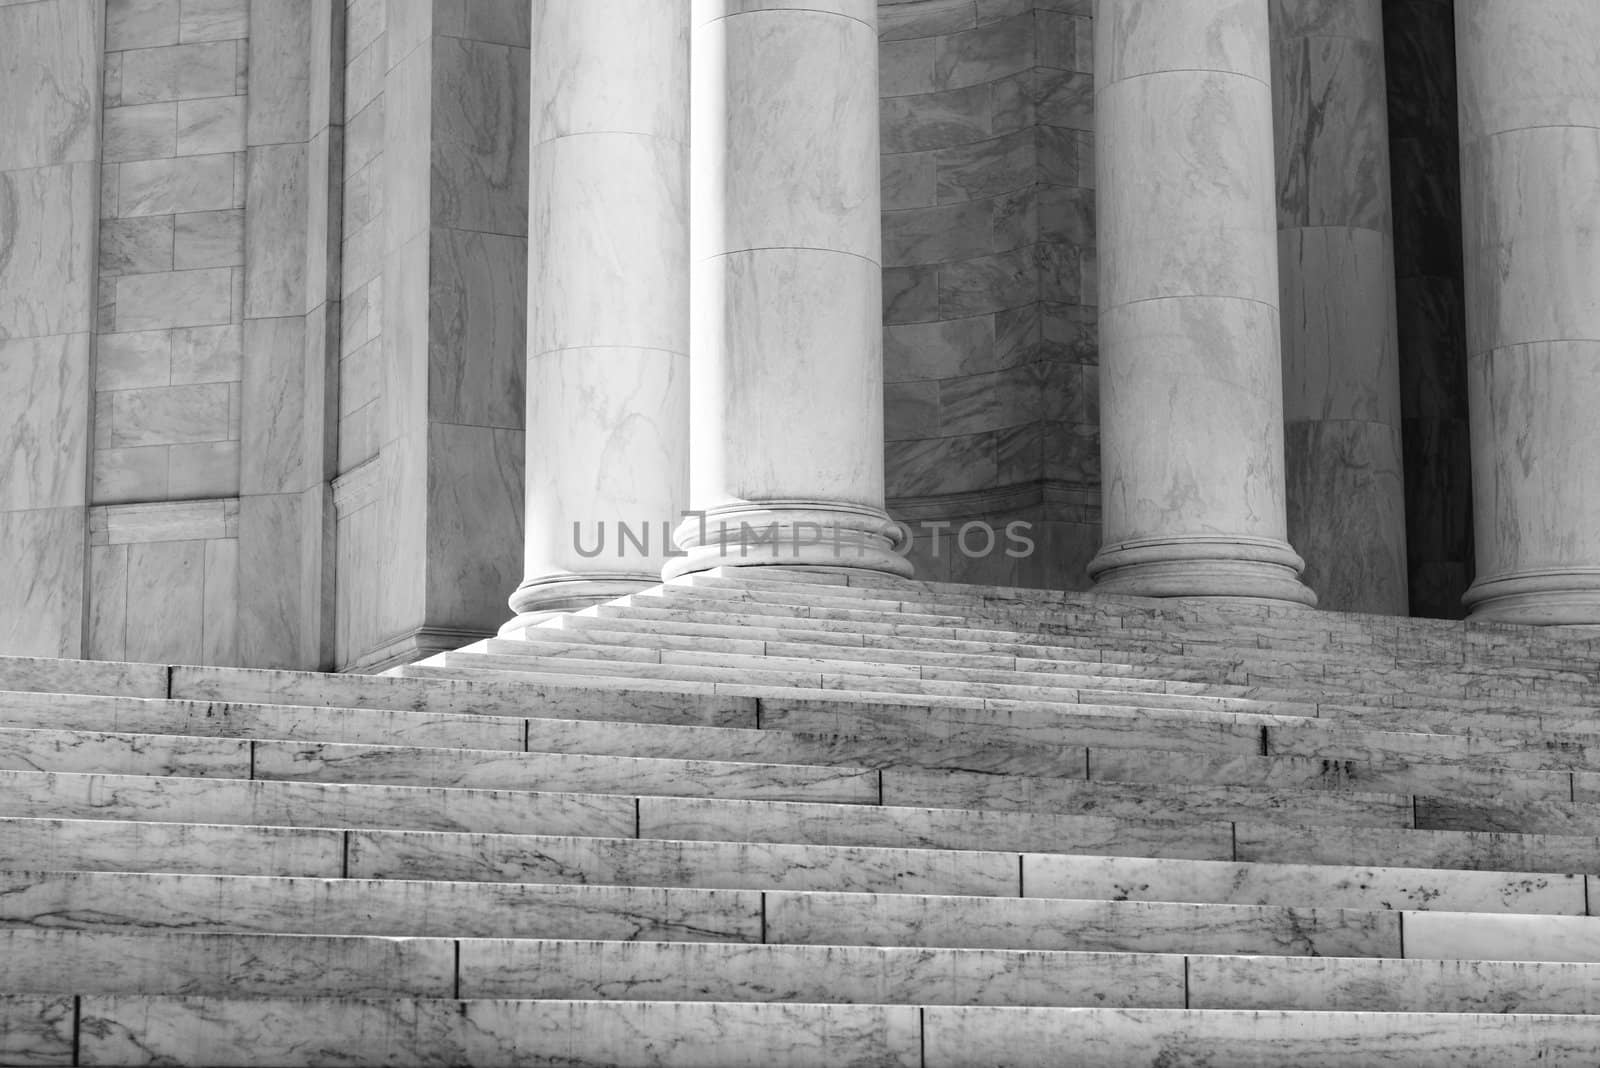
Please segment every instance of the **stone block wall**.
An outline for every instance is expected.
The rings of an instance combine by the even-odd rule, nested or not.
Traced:
[[[105,64],[93,481],[95,503],[236,496],[239,491],[244,270],[245,134],[248,18],[245,0],[184,10],[179,3],[114,3],[108,7]]]
[[[881,115],[884,240],[886,477],[890,511],[919,535],[912,558],[923,578],[1064,588],[1084,588],[1083,566],[1099,546],[1099,498],[1094,280],[1091,4],[1086,0],[916,0],[880,6]],[[981,551],[987,536],[975,528],[963,548],[955,541],[964,522],[983,522],[998,530],[1016,519],[1031,522],[1035,548],[1028,557]]]

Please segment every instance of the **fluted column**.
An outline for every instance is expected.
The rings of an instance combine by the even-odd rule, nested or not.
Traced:
[[[1465,273],[1477,576],[1464,598],[1472,618],[1528,623],[1600,623],[1600,269],[1600,5],[1591,0],[1458,0],[1456,5]]]
[[[1286,541],[1268,0],[1099,0],[1095,19],[1097,206],[1101,308],[1099,322],[1104,546],[1088,569],[1102,591],[1157,596],[1243,596],[1309,604],[1316,598],[1298,579],[1303,563]]]
[[[780,8],[746,0],[693,0],[692,95],[692,335],[695,362],[691,398],[691,504],[702,515],[680,525],[677,540],[688,555],[667,562],[666,576],[726,565],[831,565],[910,573],[883,507],[880,220],[876,0],[793,0]]]
[[[667,534],[686,502],[688,375],[688,0],[535,0],[532,45],[525,579],[509,600],[518,615],[506,631],[555,611],[576,609],[656,583],[670,546]]]
[[[1326,609],[1405,615],[1409,606],[1382,0],[1271,0],[1272,71],[1277,152],[1278,239],[1284,381],[1287,522],[1290,541],[1307,561],[1304,579]]]

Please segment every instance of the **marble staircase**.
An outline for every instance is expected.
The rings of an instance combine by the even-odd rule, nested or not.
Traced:
[[[1246,603],[1176,602],[918,583],[856,573],[766,569],[698,575],[379,676],[0,658],[0,1064],[1232,1065],[1596,1064],[1600,1012],[1600,633],[1315,613]]]

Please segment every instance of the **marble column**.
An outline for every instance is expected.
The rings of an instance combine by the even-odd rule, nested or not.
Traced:
[[[670,547],[669,534],[687,500],[688,350],[688,168],[689,33],[688,0],[536,0],[532,36],[532,68],[525,578],[509,601],[518,614],[502,634],[555,612],[580,608],[655,584]]]
[[[878,95],[876,0],[796,0],[781,7],[750,0],[693,0],[691,326],[695,358],[691,397],[691,505],[699,514],[679,525],[678,544],[687,554],[669,561],[663,574],[670,576],[726,565],[831,565],[910,574],[896,530],[884,511]]]
[[[1591,0],[1459,0],[1456,5],[1465,272],[1477,577],[1463,599],[1472,618],[1524,623],[1600,623],[1600,345],[1600,7]]]
[[[1279,277],[1283,360],[1288,538],[1306,559],[1305,579],[1325,609],[1404,615],[1408,610],[1404,491],[1382,0],[1271,0],[1272,69],[1277,155]]]
[[[1103,546],[1087,569],[1101,591],[1152,596],[1232,596],[1312,604],[1316,596],[1298,580],[1303,564],[1286,539],[1269,23],[1267,0],[1100,0],[1095,17],[1097,212],[1099,247]]]

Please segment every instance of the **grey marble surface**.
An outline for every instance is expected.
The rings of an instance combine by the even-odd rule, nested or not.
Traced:
[[[748,999],[819,1003],[850,1001],[897,1004],[1102,1004],[1107,1001],[1176,1007],[1182,1002],[1182,958],[1170,955],[1069,953],[1005,950],[956,950],[924,948],[642,942],[638,943],[512,940],[474,940],[462,942],[461,995],[467,997],[544,997],[703,1001]]]
[[[287,827],[361,827],[432,831],[625,837],[635,832],[635,805],[632,796],[620,795],[262,781],[208,781],[192,777],[20,771],[0,771],[8,792],[2,813],[15,816],[256,825]]]
[[[451,997],[455,991],[455,945],[451,939],[393,939],[328,936],[281,937],[252,934],[10,928],[0,931],[0,986],[49,993],[205,995],[225,986],[236,996],[273,996],[292,989],[300,996],[392,996]],[[118,968],[105,968],[106,959],[118,960]]]
[[[111,929],[133,926],[152,931],[209,931],[461,937],[558,937],[759,942],[760,938],[760,894],[746,891],[370,880],[304,879],[93,872],[0,872],[0,917],[8,927]]]
[[[550,1062],[571,1065],[681,1066],[685,1068],[729,1068],[748,1063],[752,1050],[767,1062],[801,1066],[912,1066],[919,1062],[919,1017],[915,1007],[581,1002],[267,999],[235,1002],[198,998],[97,997],[84,999],[85,1030],[95,1034],[84,1053],[109,1063],[159,1063],[170,1056],[197,1057],[213,1064],[316,1065],[335,1057],[353,1064],[424,1065],[443,1063],[498,1063],[539,1050]],[[366,1037],[358,1050],[336,1036],[354,1031]]]

